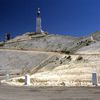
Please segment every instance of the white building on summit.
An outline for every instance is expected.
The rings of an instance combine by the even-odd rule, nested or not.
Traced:
[[[40,8],[38,8],[36,20],[36,33],[43,33],[41,23],[41,17],[40,12]]]

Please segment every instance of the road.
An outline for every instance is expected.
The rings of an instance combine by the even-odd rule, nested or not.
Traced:
[[[69,87],[71,88],[67,87],[16,87],[4,85],[0,85],[0,100],[100,100],[100,87],[91,88],[89,87],[90,88],[82,87]]]
[[[45,53],[49,54],[47,53],[52,54],[62,54],[58,52],[53,52],[41,50],[37,49],[27,50],[16,49],[12,49],[0,48],[0,51],[6,51],[13,52],[17,52],[30,53]]]

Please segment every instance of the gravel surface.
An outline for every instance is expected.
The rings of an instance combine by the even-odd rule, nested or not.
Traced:
[[[100,100],[100,87],[87,87],[89,88],[83,87],[69,87],[71,88],[65,87],[12,87],[4,85],[0,85],[0,100]]]

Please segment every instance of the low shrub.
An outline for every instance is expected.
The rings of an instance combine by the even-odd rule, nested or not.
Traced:
[[[70,54],[70,51],[68,51],[62,50],[61,53]]]
[[[71,56],[69,56],[65,59],[71,60],[72,59]]]
[[[26,82],[24,81],[26,80],[21,78],[17,80],[18,82],[22,83]]]
[[[63,83],[60,83],[60,85],[65,86],[65,82],[61,82]]]
[[[75,59],[78,61],[83,60],[83,57],[79,56],[77,56],[79,57]]]
[[[5,43],[4,42],[0,42],[0,46],[4,46]]]

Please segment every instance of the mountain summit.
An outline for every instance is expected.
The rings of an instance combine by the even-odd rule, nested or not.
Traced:
[[[91,84],[91,73],[92,73],[94,69],[92,66],[95,66],[97,71],[99,71],[100,70],[99,66],[100,66],[99,60],[100,60],[99,54],[100,56],[100,40],[99,42],[100,31],[97,31],[89,36],[85,37],[78,38],[70,36],[61,35],[49,34],[48,33],[42,34],[38,34],[34,32],[28,32],[20,36],[18,36],[13,39],[3,42],[0,43],[0,72],[2,77],[1,78],[5,76],[7,72],[8,73],[9,73],[11,77],[18,76],[22,76],[28,73],[29,74],[31,75],[32,81],[35,84],[42,85],[40,86],[48,85],[52,85],[56,86],[63,85],[69,86],[70,83],[71,87],[73,85],[78,86],[83,84],[84,87],[84,85],[86,86]],[[15,83],[15,79],[10,79]],[[82,84],[78,84],[80,81]],[[40,82],[43,81],[42,83]]]

